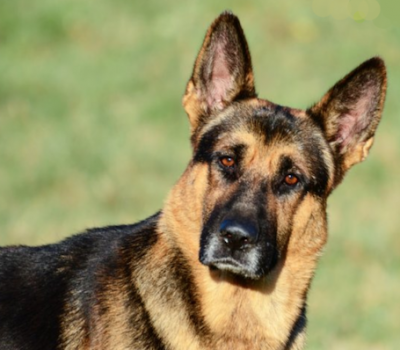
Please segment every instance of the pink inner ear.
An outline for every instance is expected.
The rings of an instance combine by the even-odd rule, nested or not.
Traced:
[[[374,86],[370,86],[363,93],[361,97],[356,101],[354,105],[350,106],[348,112],[343,114],[339,118],[339,129],[335,140],[340,143],[342,149],[355,141],[358,141],[362,135],[363,131],[366,130],[372,119],[376,103],[376,99],[378,92],[377,88]]]
[[[212,72],[211,80],[210,89],[209,93],[207,97],[207,103],[209,107],[218,109],[222,109],[224,106],[224,101],[226,101],[229,90],[232,88],[232,77],[228,67],[228,63],[225,56],[224,47],[224,43],[218,45],[215,49]]]

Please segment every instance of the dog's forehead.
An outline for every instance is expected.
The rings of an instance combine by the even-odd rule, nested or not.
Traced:
[[[284,141],[288,143],[295,143],[302,144],[307,138],[307,134],[312,134],[313,124],[306,115],[304,111],[276,105],[265,100],[256,100],[256,102],[251,101],[246,103],[235,104],[218,115],[204,128],[202,135],[213,133],[216,138],[214,145],[220,144],[222,141],[236,143],[241,137],[245,141],[253,138],[262,140],[266,143],[272,143],[277,140]]]

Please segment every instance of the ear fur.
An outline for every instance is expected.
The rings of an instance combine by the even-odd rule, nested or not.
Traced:
[[[337,83],[327,92],[321,100],[306,112],[320,125],[331,148],[336,162],[336,175],[335,184],[339,183],[348,169],[355,164],[365,159],[373,143],[374,135],[381,117],[385,99],[387,83],[386,70],[383,60],[377,56],[363,63]]]
[[[223,12],[209,27],[202,46],[195,62],[193,72],[187,86],[183,101],[184,107],[189,117],[193,134],[205,123],[210,116],[222,110],[228,105],[234,101],[242,98],[255,97],[254,81],[250,54],[246,40],[238,18],[230,12]]]

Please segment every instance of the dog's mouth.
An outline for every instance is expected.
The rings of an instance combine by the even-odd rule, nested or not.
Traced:
[[[254,279],[256,280],[262,277],[262,274],[255,271],[250,270],[248,267],[233,259],[228,257],[229,258],[225,258],[217,259],[208,263],[205,263],[205,265],[209,266],[211,270],[215,271],[216,270],[223,272],[232,273],[230,274],[237,275],[249,279]]]
[[[244,247],[238,250],[227,249],[226,245],[214,235],[207,244],[201,246],[199,257],[200,262],[204,265],[209,267],[214,272],[218,271],[226,275],[232,275],[251,280],[258,280],[266,276],[275,266],[278,259],[278,255],[276,249],[273,245],[263,245],[259,244],[251,247]]]
[[[239,276],[248,279],[257,280],[265,276],[267,271],[263,268],[257,253],[255,252],[250,253],[248,252],[240,256],[234,256],[223,254],[200,255],[200,262],[204,265],[209,267],[211,271],[218,271],[224,274]]]

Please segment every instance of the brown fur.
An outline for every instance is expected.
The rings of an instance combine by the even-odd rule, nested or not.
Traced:
[[[213,201],[207,205],[211,207],[216,204],[209,196],[220,196],[217,190],[210,193],[205,191],[206,186],[204,180],[207,169],[190,169],[190,174],[185,173],[168,198],[161,221],[163,230],[176,239],[174,243],[181,247],[195,273],[196,284],[199,288],[200,300],[207,325],[218,335],[208,348],[215,349],[282,349],[305,301],[305,297],[321,250],[326,241],[326,229],[325,204],[314,201],[311,195],[302,201],[300,208],[296,208],[296,214],[291,218],[293,209],[272,202],[271,208],[281,216],[278,220],[282,222],[291,220],[294,224],[290,239],[283,237],[282,245],[286,250],[285,257],[270,276],[262,281],[247,282],[245,287],[219,272],[210,272],[208,268],[198,264],[199,239],[198,235],[202,214],[200,208],[194,208],[186,201],[190,197],[194,203]],[[270,167],[274,167],[274,162],[281,153],[295,153],[294,149],[277,146],[266,151],[271,162]],[[259,172],[270,172],[266,168],[260,169],[261,162],[256,153],[251,160],[255,178]],[[263,153],[262,146],[255,140],[251,140],[254,145],[253,152]],[[248,139],[249,135],[239,133],[238,137],[243,136]]]
[[[207,182],[207,165],[189,166],[189,168],[169,196],[161,219],[163,231],[174,237],[174,243],[180,246],[195,273],[205,321],[217,336],[211,340],[209,349],[283,349],[292,327],[302,308],[318,258],[327,239],[326,201],[316,201],[312,195],[308,195],[298,204],[279,205],[272,197],[270,208],[278,213],[278,221],[283,223],[289,220],[293,225],[290,237],[282,237],[281,245],[285,251],[284,258],[268,278],[250,283],[244,288],[222,272],[211,272],[197,261],[199,227],[201,227],[204,210],[197,204],[206,203],[206,208],[215,206],[217,198],[223,195],[217,184]],[[225,110],[230,101],[242,100],[241,104],[233,105],[236,112],[249,106],[253,109],[263,106],[274,107],[271,102],[255,98],[254,82],[248,48],[244,41],[243,52],[229,48],[230,62],[241,61],[233,68],[226,64],[235,84],[211,107],[206,101],[204,85],[209,84],[201,74],[206,69],[212,70],[210,63],[204,62],[215,44],[211,43],[214,37],[222,36],[219,29],[231,25],[235,28],[240,28],[236,17],[226,14],[216,20],[209,29],[195,64],[192,77],[189,82],[183,102],[192,126],[192,139],[196,150],[196,142],[202,133],[216,125],[230,112]],[[354,91],[360,95],[370,86],[373,94],[378,98],[378,103],[374,105],[368,132],[348,146],[345,155],[337,155],[329,149],[324,150],[324,156],[330,172],[325,198],[338,183],[349,168],[365,158],[370,148],[383,106],[386,86],[385,70],[382,61],[378,61],[378,70],[368,71],[346,86],[346,82],[357,74],[357,70],[342,80],[324,96],[322,100],[307,112],[291,109],[287,109],[291,114],[301,118],[324,118],[324,126],[328,141],[336,142],[335,136],[340,126],[328,118],[350,109],[358,96],[353,97]],[[232,143],[241,142],[251,146],[247,156],[246,168],[251,170],[253,177],[250,181],[257,185],[257,176],[262,177],[264,173],[274,173],[280,154],[292,154],[301,161],[301,156],[294,145],[277,144],[267,148],[251,134],[241,130],[230,135]],[[291,349],[303,348],[304,336],[303,332],[292,345]],[[230,27],[224,37],[240,37],[243,43],[241,28],[236,34]],[[373,82],[365,85],[365,79],[371,79],[371,74]],[[333,163],[340,157],[340,166]],[[340,100],[342,105],[330,102]],[[215,114],[207,120],[204,116]],[[269,161],[263,165],[263,158]]]

